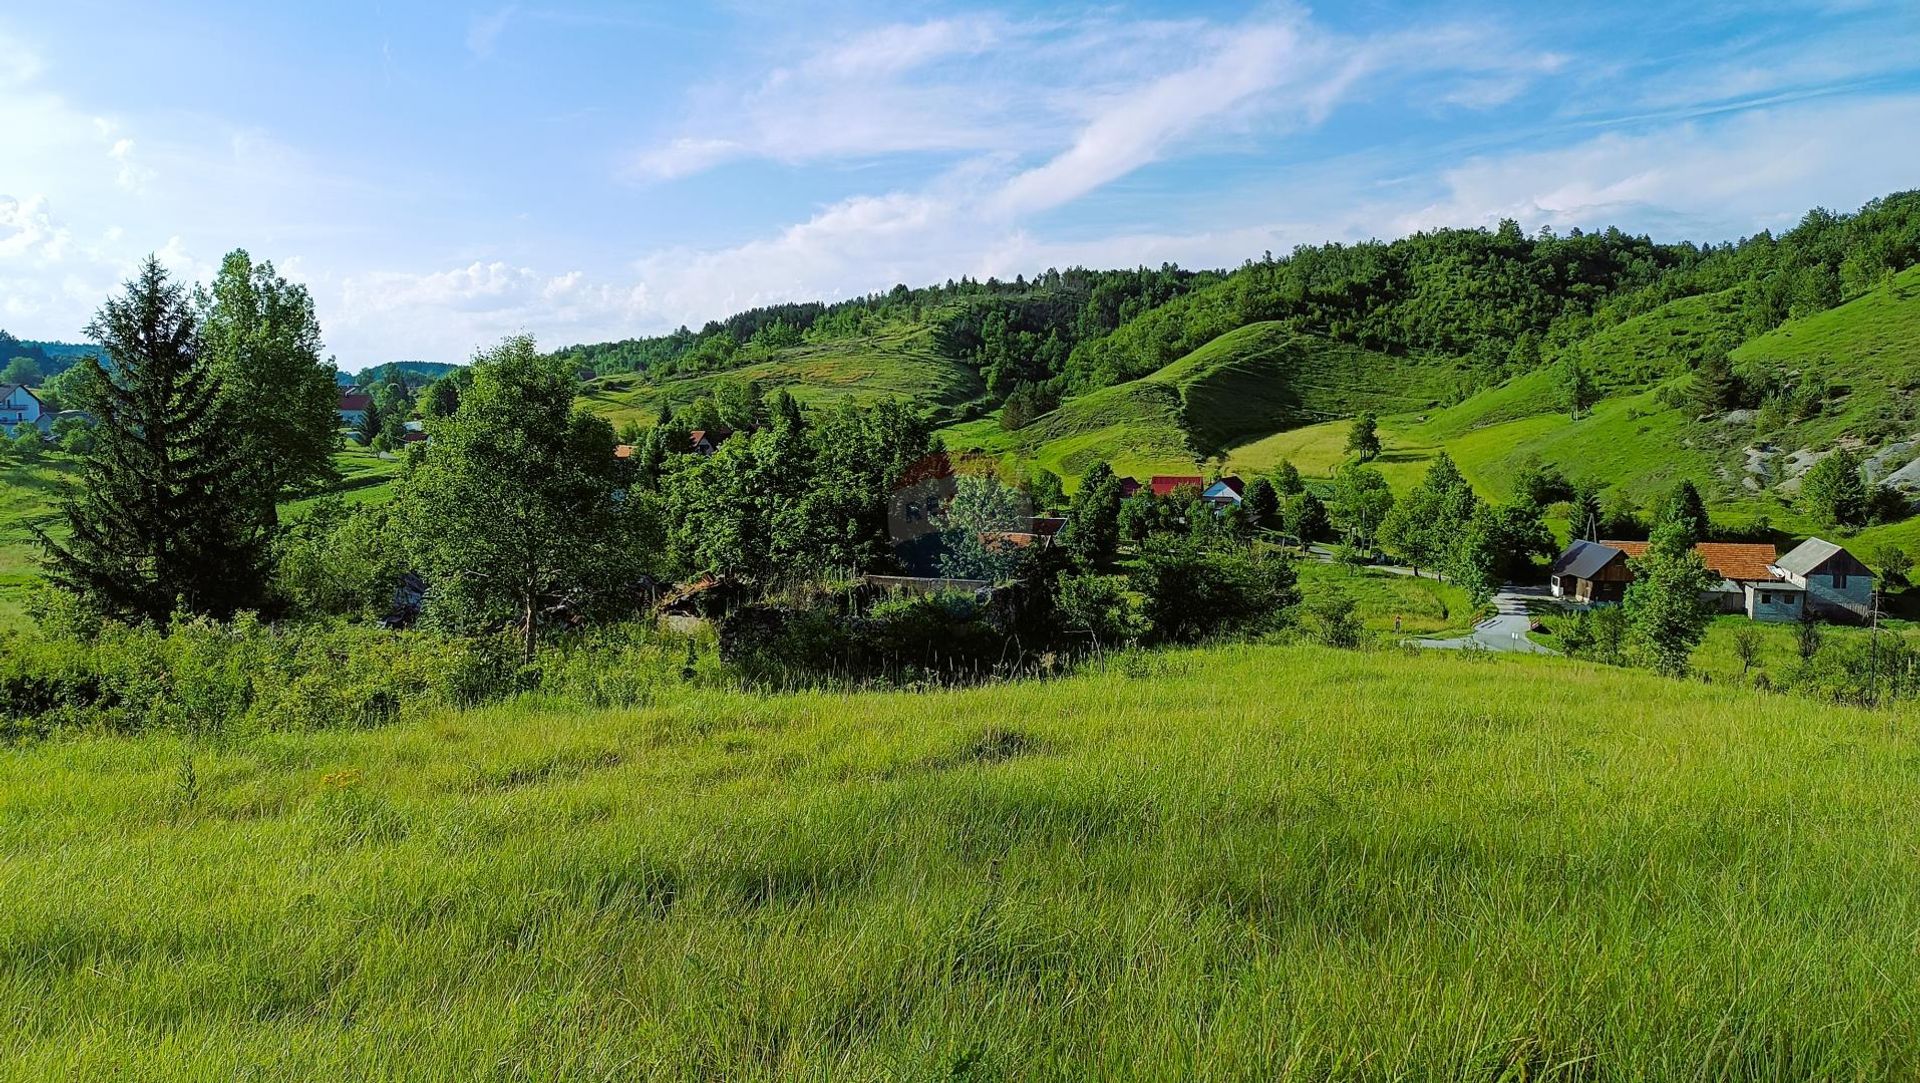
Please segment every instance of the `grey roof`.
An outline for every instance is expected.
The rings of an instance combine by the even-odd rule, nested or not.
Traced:
[[[1591,579],[1615,559],[1623,555],[1623,551],[1597,542],[1575,540],[1551,567],[1551,573],[1557,575],[1570,575],[1582,579]]]
[[[1841,546],[1816,538],[1810,538],[1788,553],[1776,559],[1774,565],[1785,573],[1804,576],[1814,571],[1838,554],[1846,552]]]

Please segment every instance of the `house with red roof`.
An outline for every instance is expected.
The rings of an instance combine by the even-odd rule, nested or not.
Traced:
[[[1199,492],[1207,487],[1205,478],[1197,475],[1155,475],[1150,478],[1149,487],[1155,497],[1166,497],[1181,489],[1191,488]]]

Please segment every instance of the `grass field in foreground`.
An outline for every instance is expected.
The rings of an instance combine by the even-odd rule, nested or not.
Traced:
[[[79,739],[7,750],[0,770],[0,1078],[709,1079],[1499,1079],[1912,1078],[1920,1069],[1920,721],[1562,662],[1253,646],[1135,658],[1083,677],[955,692],[755,697],[711,690],[636,711],[592,712],[509,705],[383,730],[255,737],[200,749],[189,779],[175,738]]]

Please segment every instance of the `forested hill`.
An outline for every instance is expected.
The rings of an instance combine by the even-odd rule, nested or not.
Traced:
[[[1920,192],[1877,199],[1851,215],[1816,209],[1778,237],[1766,231],[1732,243],[1661,242],[1617,230],[1526,233],[1512,221],[1493,229],[1442,229],[1395,240],[1313,246],[1251,261],[1232,272],[1187,272],[1171,266],[1128,271],[1052,270],[1010,281],[963,279],[917,290],[904,286],[853,300],[765,307],[670,335],[557,350],[585,372],[636,375],[640,385],[661,389],[678,379],[765,364],[802,345],[857,354],[873,338],[918,339],[931,358],[970,370],[977,378],[979,412],[1010,404],[1015,429],[1078,394],[1145,377],[1236,328],[1267,322],[1449,372],[1455,399],[1576,355],[1612,328],[1683,298],[1721,296],[1709,336],[1688,346],[1693,353],[1724,352],[1791,319],[1830,309],[1920,260]],[[808,384],[805,373],[775,374],[775,383]]]

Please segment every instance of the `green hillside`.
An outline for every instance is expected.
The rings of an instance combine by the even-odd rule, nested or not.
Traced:
[[[1288,429],[1365,410],[1398,411],[1430,405],[1450,374],[1446,368],[1397,359],[1267,322],[1253,324],[1228,333],[1143,378],[1076,396],[1017,433],[1003,433],[991,419],[947,431],[949,445],[1025,456],[1043,468],[1072,477],[1105,460],[1125,474],[1186,468],[1251,436]]]
[[[1244,647],[1129,659],[1087,676],[958,692],[752,696],[693,689],[633,710],[496,707],[382,729],[235,736],[189,751],[173,736],[73,739],[23,747],[0,759],[0,1079],[106,1078],[139,1064],[142,1079],[283,1078],[1140,1079],[1907,1078],[1920,1071],[1920,962],[1908,934],[1920,921],[1920,838],[1913,729],[1865,712],[1564,662]]]
[[[635,375],[606,376],[588,383],[582,393],[582,404],[617,424],[633,417],[651,423],[663,401],[682,406],[709,392],[722,379],[758,380],[766,390],[786,389],[805,405],[839,402],[869,403],[889,399],[908,399],[934,407],[952,407],[978,399],[985,390],[976,371],[941,354],[935,347],[932,328],[922,323],[890,323],[877,333],[783,348],[770,358],[727,371],[678,376],[655,384]]]

